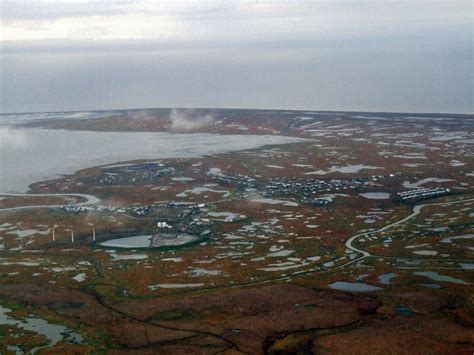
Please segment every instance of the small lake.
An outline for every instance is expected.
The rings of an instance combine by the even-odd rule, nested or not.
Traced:
[[[458,263],[461,268],[465,270],[474,270],[474,263]]]
[[[286,206],[290,206],[294,207],[298,206],[298,203],[292,201],[286,200],[282,200],[270,198],[259,198],[257,199],[252,199],[251,201],[253,202],[265,204],[269,204],[273,205],[280,204]]]
[[[468,234],[464,235],[456,236],[444,238],[439,242],[444,243],[450,244],[455,240],[463,240],[474,239],[474,234]]]
[[[379,276],[378,279],[381,284],[388,285],[390,284],[392,279],[396,277],[396,274],[394,273],[388,273]]]
[[[405,306],[397,306],[396,308],[395,306],[395,311],[399,314],[407,316],[414,316],[416,315],[409,307]]]
[[[330,174],[335,172],[347,174],[351,173],[357,173],[363,170],[372,170],[385,169],[382,167],[371,166],[369,165],[358,164],[356,165],[348,164],[344,166],[333,166],[328,169],[330,170],[320,170],[312,172],[305,173],[305,175],[323,175]]]
[[[429,278],[435,281],[448,282],[467,285],[470,284],[463,280],[449,276],[440,274],[436,272],[426,271],[422,272],[416,272],[414,273],[415,275],[424,276]]]
[[[218,217],[216,218],[223,217],[224,217],[223,221],[230,222],[246,218],[246,216],[230,212],[208,212],[208,216],[213,217]]]
[[[48,346],[52,346],[61,341],[77,344],[83,342],[83,339],[81,335],[68,329],[64,326],[50,323],[41,318],[28,317],[19,319],[13,318],[8,315],[11,311],[11,309],[4,307],[0,305],[0,324],[5,325],[13,325],[23,329],[43,335],[48,339]],[[34,353],[43,347],[33,348],[31,352]]]
[[[328,285],[332,289],[345,291],[356,292],[371,292],[379,290],[383,288],[372,285],[363,283],[355,282],[350,282],[338,281]]]
[[[148,286],[149,289],[153,291],[155,290],[162,289],[172,289],[187,288],[191,288],[200,287],[206,285],[203,283],[196,283],[176,284],[172,284],[168,283],[166,284],[160,284],[152,285]]]
[[[100,245],[105,247],[120,248],[127,248],[131,249],[136,248],[149,248],[151,244],[152,235],[138,235],[132,237],[118,238],[110,240],[100,243]]]
[[[198,237],[196,236],[185,234],[174,235],[172,234],[158,234],[156,235],[140,235],[129,237],[119,238],[113,239],[100,243],[101,246],[109,248],[119,248],[132,249],[149,248],[166,247],[181,246],[198,240]]]
[[[381,192],[367,192],[369,193],[364,193],[358,194],[361,196],[368,199],[382,200],[391,198],[389,193]]]
[[[438,284],[432,283],[418,283],[417,285],[427,288],[436,289],[438,289],[442,287]]]

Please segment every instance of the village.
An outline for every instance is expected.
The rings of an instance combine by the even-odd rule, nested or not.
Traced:
[[[129,306],[132,302],[149,302],[183,296],[196,298],[198,306],[207,304],[222,292],[248,292],[259,289],[265,299],[278,300],[282,292],[296,298],[300,289],[318,289],[326,295],[328,304],[335,306],[339,294],[349,295],[348,305],[363,307],[363,296],[380,302],[376,312],[388,320],[413,319],[425,322],[425,316],[447,320],[438,309],[426,315],[424,297],[435,298],[446,303],[453,293],[462,299],[474,280],[469,272],[472,267],[473,201],[472,148],[467,142],[473,137],[468,129],[459,134],[459,123],[434,125],[431,132],[419,121],[408,120],[402,133],[396,124],[402,117],[389,121],[318,115],[280,115],[275,124],[282,131],[304,137],[302,141],[187,158],[162,158],[117,162],[86,168],[65,176],[32,184],[28,194],[2,194],[0,218],[1,279],[0,290],[21,286],[20,299],[25,299],[31,290],[41,289],[40,295],[64,289],[78,292],[77,297],[90,307],[89,295],[98,295],[109,304]],[[53,308],[38,306],[52,297],[63,303],[66,295],[56,294],[34,300],[34,311],[43,317],[57,316],[69,323],[67,330],[76,340],[60,336],[68,348],[85,348],[84,339],[91,340],[101,323],[95,317],[83,331],[83,319],[63,316]],[[163,324],[181,326],[187,319],[181,313],[169,315],[160,313]],[[212,308],[192,311],[206,321],[213,317]],[[238,314],[235,328],[243,334],[251,335]],[[303,299],[285,306],[285,310],[302,309]],[[396,292],[411,292],[417,296],[401,300]],[[118,332],[109,331],[103,339],[120,339]],[[106,310],[98,304],[94,314],[103,315]],[[248,122],[229,115],[238,126]],[[457,312],[465,312],[466,304],[461,300]],[[218,307],[231,307],[225,299]],[[147,309],[145,313],[152,318],[154,313]],[[388,143],[379,146],[381,137]],[[238,337],[240,345],[248,343]],[[368,322],[377,322],[369,315]]]

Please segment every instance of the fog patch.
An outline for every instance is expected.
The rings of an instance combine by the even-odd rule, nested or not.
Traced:
[[[209,114],[203,115],[195,115],[193,110],[181,110],[173,109],[171,112],[169,117],[171,122],[170,131],[177,132],[190,132],[199,130],[214,125],[215,121],[214,117]]]
[[[24,131],[13,129],[6,127],[0,127],[0,143],[3,148],[10,147],[17,148],[21,148],[26,146],[28,142],[27,135]]]

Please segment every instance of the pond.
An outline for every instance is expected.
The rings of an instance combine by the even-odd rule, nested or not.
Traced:
[[[418,283],[418,285],[426,288],[437,289],[441,288],[442,287],[438,284],[434,283]]]
[[[399,307],[395,307],[395,311],[399,314],[407,316],[414,316],[416,315],[409,307],[405,306],[397,306]]]
[[[467,235],[463,235],[457,236],[444,238],[439,242],[443,243],[450,244],[455,240],[460,240],[465,239],[465,240],[469,239],[473,239],[474,238],[474,234],[465,234]]]
[[[304,173],[307,175],[324,175],[336,172],[343,173],[347,174],[348,173],[354,174],[359,172],[362,170],[372,170],[385,169],[382,167],[372,166],[368,165],[358,164],[356,165],[348,164],[344,166],[333,166],[331,167],[327,170],[320,170],[312,172]]]
[[[381,192],[367,192],[369,193],[364,193],[358,194],[361,196],[368,199],[372,199],[379,200],[388,199],[390,198],[390,194],[389,193]]]
[[[133,237],[119,238],[110,240],[100,243],[100,245],[105,247],[120,248],[131,248],[129,249],[138,248],[149,248],[151,243],[152,235],[138,235]]]
[[[429,278],[435,281],[448,282],[467,285],[470,284],[463,280],[449,276],[440,274],[436,273],[438,272],[425,271],[423,272],[416,272],[414,273],[415,275],[424,276]]]
[[[129,237],[112,239],[99,244],[104,247],[117,248],[133,249],[148,248],[167,247],[180,246],[191,243],[199,239],[197,237],[192,235],[186,234],[169,234],[162,233],[154,235],[140,235]]]
[[[152,291],[162,289],[172,289],[187,288],[191,288],[200,287],[206,285],[203,283],[186,283],[178,284],[165,283],[161,284],[151,285],[147,287]]]
[[[294,207],[298,206],[298,203],[292,201],[286,200],[282,200],[270,198],[256,198],[258,199],[253,199],[250,201],[258,203],[275,205],[276,204],[280,204],[286,206],[290,206]]]
[[[391,283],[391,279],[395,278],[396,276],[396,274],[394,273],[389,273],[378,276],[378,279],[381,284],[388,285]]]
[[[368,284],[357,282],[350,282],[338,281],[329,285],[330,288],[337,290],[356,292],[370,292],[380,290],[383,288]]]

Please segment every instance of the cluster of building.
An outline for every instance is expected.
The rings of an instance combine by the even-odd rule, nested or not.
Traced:
[[[127,213],[134,213],[138,215],[143,215],[148,207],[132,207],[128,208],[116,207],[92,206],[82,206],[74,204],[69,204],[67,205],[63,205],[59,207],[61,211],[69,213],[76,213],[76,214],[85,212],[89,211],[100,212]]]
[[[246,188],[255,188],[256,186],[256,179],[253,178],[242,174],[230,175],[222,173],[217,174],[213,173],[215,174],[210,174],[214,179],[222,183],[227,184],[235,184],[241,187]]]
[[[158,222],[157,223],[157,228],[163,229],[164,228],[172,228],[171,224],[170,226],[166,221],[160,221]]]
[[[171,202],[167,203],[150,205],[127,207],[101,206],[83,206],[75,204],[62,205],[58,208],[64,212],[76,214],[89,211],[101,213],[123,213],[132,214],[138,216],[143,216],[158,208],[179,209],[177,212],[181,211],[181,213],[175,214],[175,218],[184,218],[206,207],[206,204],[202,203],[197,204],[193,203]],[[167,227],[166,222],[163,222],[163,228]]]
[[[80,213],[89,211],[98,212],[125,213],[134,214],[138,216],[142,216],[151,211],[153,206],[150,206],[124,207],[116,207],[108,206],[110,207],[102,206],[82,206],[74,204],[70,204],[66,205],[63,205],[59,207],[61,211],[69,213]]]
[[[360,178],[346,179],[338,179],[322,180],[314,179],[292,178],[279,178],[271,179],[265,187],[264,196],[271,196],[276,193],[281,194],[290,194],[303,196],[303,198],[307,198],[314,194],[334,192],[339,192],[347,190],[354,190],[363,187],[378,187],[382,186],[377,181],[382,180],[384,176],[375,176],[365,179]]]
[[[157,164],[151,164],[155,168],[128,168],[123,172],[105,172],[105,174],[101,175],[98,180],[100,184],[107,185],[126,184],[130,184],[144,182],[151,182],[155,181],[159,179],[165,175],[174,173],[175,169],[172,167],[162,168]],[[144,165],[149,166],[146,164],[139,164],[140,167]]]
[[[400,202],[413,202],[426,199],[437,197],[451,193],[450,189],[438,187],[436,188],[425,188],[413,190],[402,192],[397,193],[396,200]]]
[[[140,207],[134,207],[130,208],[133,213],[138,216],[142,216],[150,212],[151,208],[150,206],[142,206]]]
[[[318,207],[326,206],[334,202],[334,199],[331,197],[320,197],[318,198],[313,199],[309,198],[303,199],[302,202],[313,206]]]
[[[61,205],[59,208],[64,212],[77,214],[82,212],[86,212],[89,208],[84,206],[79,206],[74,204],[70,204],[68,205]]]

